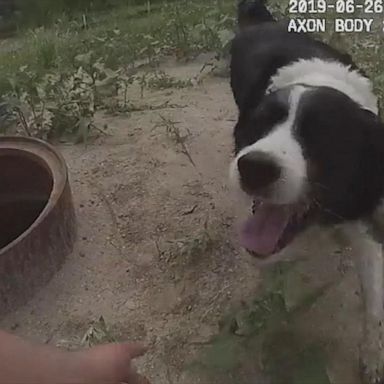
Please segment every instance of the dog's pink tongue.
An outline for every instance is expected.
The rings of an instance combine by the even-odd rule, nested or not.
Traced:
[[[279,241],[289,221],[290,217],[289,209],[283,206],[263,204],[257,208],[254,214],[245,222],[240,235],[240,242],[243,247],[259,255],[268,255],[273,253],[276,249]]]

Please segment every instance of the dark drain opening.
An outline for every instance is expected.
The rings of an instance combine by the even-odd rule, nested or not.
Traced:
[[[0,250],[17,238],[29,228],[39,216],[48,202],[53,186],[53,179],[51,174],[47,168],[36,157],[17,150],[10,150],[4,154],[0,154]]]

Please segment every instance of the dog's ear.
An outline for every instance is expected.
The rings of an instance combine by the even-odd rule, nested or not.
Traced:
[[[271,22],[275,20],[272,15],[267,8],[265,4],[266,0],[241,0],[238,4],[238,24],[241,30],[246,27],[257,25],[266,22]]]

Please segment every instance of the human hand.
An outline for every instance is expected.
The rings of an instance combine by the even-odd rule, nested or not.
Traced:
[[[95,347],[77,352],[67,352],[67,363],[70,375],[68,377],[69,383],[84,384],[117,384],[121,383],[132,384],[149,384],[148,380],[138,374],[132,364],[132,360],[143,355],[147,351],[142,345],[131,343],[123,343],[119,344],[108,344]]]
[[[64,351],[51,346],[35,344],[0,330],[0,384],[119,384],[150,384],[147,380],[138,374],[132,365],[134,359],[143,355],[147,351],[142,345],[133,343],[120,343],[103,345],[74,352]]]

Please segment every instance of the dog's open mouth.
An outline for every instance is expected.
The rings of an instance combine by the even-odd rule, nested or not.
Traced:
[[[302,230],[305,225],[309,210],[308,206],[304,204],[296,205],[278,205],[260,201],[254,201],[252,209],[253,214],[243,225],[240,235],[240,239],[241,245],[245,248],[252,254],[257,257],[264,258],[279,251],[292,241],[297,234]]]

